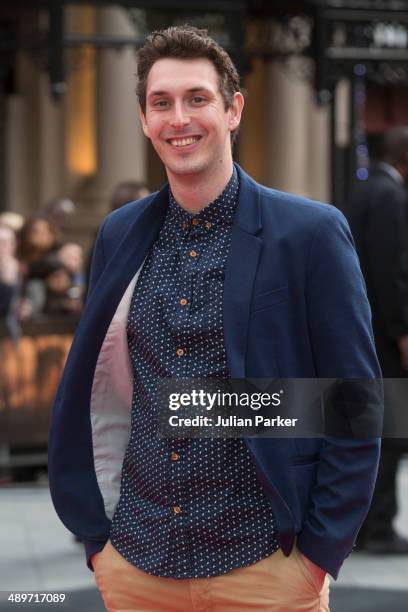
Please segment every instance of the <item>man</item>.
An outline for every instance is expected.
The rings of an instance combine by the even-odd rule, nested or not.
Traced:
[[[160,192],[112,213],[101,226],[96,247],[88,303],[75,339],[56,400],[50,435],[50,483],[54,503],[63,522],[84,540],[88,561],[109,610],[138,610],[328,610],[328,572],[336,578],[343,560],[350,552],[370,502],[379,453],[379,440],[245,438],[241,439],[162,439],[157,433],[158,383],[162,378],[241,378],[348,377],[375,378],[380,375],[375,353],[364,286],[347,224],[335,208],[265,188],[254,181],[232,161],[231,142],[238,128],[244,103],[237,72],[227,53],[203,31],[185,26],[152,33],[138,55],[138,92],[143,129],[165,166],[169,182]]]
[[[367,291],[373,314],[373,329],[382,372],[385,378],[406,378],[408,373],[408,273],[407,194],[404,183],[408,178],[408,127],[396,127],[385,133],[381,160],[371,171],[368,180],[358,184],[353,194],[350,205],[349,218],[367,287]],[[359,549],[378,554],[408,554],[408,540],[397,533],[392,524],[397,513],[396,476],[401,454],[408,451],[407,439],[386,439],[383,443],[379,471],[372,506],[359,536],[358,545]],[[404,381],[386,381],[384,389],[387,409],[396,413],[406,410],[406,393]]]

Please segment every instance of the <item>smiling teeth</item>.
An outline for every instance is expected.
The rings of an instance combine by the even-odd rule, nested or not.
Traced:
[[[187,137],[189,138],[177,139],[171,139],[170,142],[172,145],[180,147],[189,145],[194,143],[198,141],[200,137]]]

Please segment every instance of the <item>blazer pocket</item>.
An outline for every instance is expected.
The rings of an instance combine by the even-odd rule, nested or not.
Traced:
[[[264,309],[288,300],[289,294],[289,290],[288,286],[285,286],[257,295],[253,298],[251,312],[253,312]]]

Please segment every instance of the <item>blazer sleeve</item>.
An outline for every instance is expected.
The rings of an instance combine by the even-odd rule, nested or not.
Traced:
[[[371,316],[363,279],[348,224],[341,213],[333,207],[322,220],[317,228],[309,256],[306,295],[310,335],[317,376],[321,378],[373,379],[381,390],[376,398],[380,432],[383,411],[381,373],[376,355],[371,325]],[[345,557],[350,553],[359,529],[369,509],[377,474],[380,449],[380,439],[376,437],[358,439],[350,438],[331,437],[323,438],[319,457],[316,482],[312,490],[311,505],[298,540],[299,549],[310,559],[336,577]],[[330,568],[327,562],[330,558]]]
[[[109,214],[101,226],[97,236],[93,253],[87,302],[75,334],[55,400],[50,423],[48,452],[49,462],[49,482],[52,499],[56,510],[61,520],[85,545],[88,566],[92,569],[90,561],[92,555],[101,550],[109,537],[112,513],[102,486],[103,482],[98,465],[98,460],[96,438],[104,427],[104,421],[100,419],[97,427],[98,415],[91,405],[92,395],[98,361],[118,304],[122,290],[120,285],[113,296],[116,278],[112,269],[109,275],[109,267],[116,254],[119,267],[126,251],[124,244],[139,217],[156,195],[152,193],[144,202],[133,202]],[[109,436],[117,425],[127,427],[127,421],[124,425],[113,404],[116,420],[109,428]],[[162,201],[167,205],[167,197]],[[109,488],[108,478],[105,487]],[[115,457],[120,463],[120,456]]]
[[[70,377],[71,359],[75,349],[75,338],[57,391],[50,423],[48,450],[48,461],[49,483],[51,495],[55,508],[61,520],[71,532],[75,534],[84,545],[88,568],[94,571],[90,560],[94,554],[101,551],[106,543],[109,533],[110,522],[104,511],[102,499],[96,483],[90,444],[91,434],[89,430],[89,417],[83,415],[84,421],[80,430],[76,432],[76,437],[72,435],[72,424],[74,418],[67,409],[68,402],[64,399],[70,391],[66,382]],[[87,297],[87,303],[91,294],[97,285],[107,262],[105,257],[104,236],[107,218],[99,229],[93,251],[90,281]],[[76,498],[77,494],[72,494],[71,487],[78,490],[87,491],[92,498],[92,506],[89,511],[94,529],[92,536],[85,536],[83,532],[88,531],[86,524],[77,508],[72,507],[72,500]],[[83,462],[87,467],[78,472],[73,469],[73,462],[68,459],[74,451],[78,455],[86,454],[87,460]],[[71,445],[77,445],[76,451]],[[83,326],[83,319],[78,326]]]

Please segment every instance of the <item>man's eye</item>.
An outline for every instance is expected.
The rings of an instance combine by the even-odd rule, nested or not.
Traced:
[[[166,108],[168,105],[168,101],[166,100],[157,100],[154,104],[155,107],[164,108]]]
[[[192,98],[192,102],[197,105],[197,104],[201,104],[205,102],[205,98],[204,98],[201,96],[195,96]]]

